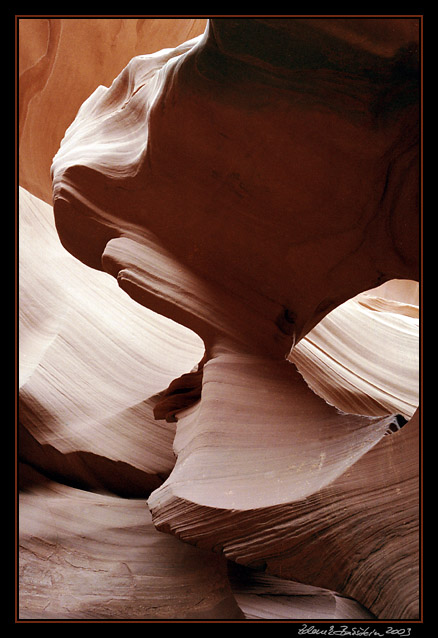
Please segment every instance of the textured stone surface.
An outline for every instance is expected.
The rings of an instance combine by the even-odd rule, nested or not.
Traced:
[[[393,280],[375,289],[359,295],[343,304],[328,315],[303,339],[289,355],[290,360],[296,365],[310,387],[332,405],[349,413],[376,415],[391,413],[401,414],[407,419],[411,418],[419,403],[419,283],[407,280]]]
[[[144,500],[127,499],[80,490],[44,480],[38,485],[32,476],[32,482],[22,489],[20,499],[20,553],[19,557],[20,609],[22,618],[143,619],[198,619],[215,617],[233,619],[243,618],[243,614],[234,599],[228,579],[225,558],[186,545],[167,535],[160,534],[153,526]],[[22,466],[21,471],[24,479],[29,473],[28,469]]]
[[[419,254],[419,188],[418,19],[252,19],[197,20],[81,19],[22,20],[20,71],[20,260],[20,451],[22,461],[51,479],[50,484],[32,475],[23,485],[21,542],[22,613],[71,617],[120,618],[124,611],[134,618],[349,618],[414,619],[419,617]],[[52,528],[41,512],[52,511],[61,546],[52,553]],[[95,539],[108,533],[115,554],[103,565],[106,544]],[[90,585],[104,577],[106,586],[96,598]],[[71,578],[65,555],[74,555],[76,580]],[[164,549],[161,563],[152,549],[155,537]],[[123,557],[132,550],[139,573]],[[77,54],[67,55],[75,41]]]
[[[385,438],[338,478],[320,490],[315,490],[309,495],[284,504],[245,510],[210,507],[195,502],[196,493],[190,500],[171,493],[173,488],[155,490],[149,501],[155,525],[160,529],[170,531],[184,541],[221,552],[230,559],[274,575],[330,589],[355,599],[379,618],[418,618],[419,574],[419,552],[418,531],[419,511],[418,488],[418,420],[415,416],[401,431]]]
[[[174,455],[172,449],[175,425],[155,421],[153,412],[159,393],[174,378],[193,368],[202,357],[204,350],[202,342],[194,333],[136,304],[120,290],[110,276],[87,268],[63,249],[57,237],[51,207],[20,188],[20,284],[19,343],[20,383],[19,409],[21,458],[42,470],[80,485],[112,489],[128,496],[149,494],[174,467]]]
[[[66,129],[73,121],[80,106],[99,85],[108,86],[135,55],[155,52],[164,47],[173,47],[203,32],[206,19],[171,20],[167,19],[107,19],[48,17],[18,20],[19,122],[19,159],[20,184],[43,201],[52,203],[50,171],[51,162],[58,149]]]
[[[335,592],[284,579],[244,567],[230,561],[229,566],[230,580],[234,595],[240,607],[244,611],[246,619],[263,620],[312,619],[342,619],[346,620],[375,619],[373,615],[352,599],[343,597]]]

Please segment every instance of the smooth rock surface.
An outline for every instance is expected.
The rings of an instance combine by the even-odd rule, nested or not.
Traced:
[[[338,19],[268,18],[191,20],[75,19],[22,20],[20,27],[20,343],[20,457],[26,464],[21,504],[22,617],[111,618],[208,618],[347,618],[418,619],[419,615],[419,329],[419,19]],[[30,465],[53,480],[28,478]],[[97,596],[93,584],[104,582]]]
[[[235,601],[228,581],[226,560],[214,554],[188,546],[169,536],[161,534],[154,528],[144,500],[126,499],[79,490],[44,480],[35,485],[35,476],[29,477],[28,469],[21,467],[22,472],[29,480],[20,495],[19,577],[20,587],[19,618],[88,619],[204,619],[215,618],[238,619],[244,616]]]
[[[341,596],[334,592],[292,581],[283,579],[243,567],[235,563],[229,563],[230,581],[235,598],[247,619],[257,620],[318,619],[342,619],[346,620],[375,619],[373,615],[353,600]]]
[[[52,203],[52,191],[50,173],[51,162],[58,149],[66,129],[73,121],[80,106],[99,85],[109,85],[135,55],[155,52],[164,47],[174,47],[204,31],[206,19],[173,19],[123,18],[106,19],[73,17],[69,18],[54,17],[36,18],[23,18],[18,21],[19,125],[19,165],[20,185],[47,203]]]
[[[364,50],[336,35],[329,35],[312,21],[219,20],[211,20],[204,34],[172,49],[133,58],[107,89],[101,85],[83,104],[64,137],[52,165],[54,208],[58,234],[67,249],[93,268],[109,268],[133,297],[161,309],[157,293],[144,297],[144,288],[150,286],[147,256],[153,246],[158,254],[168,254],[180,273],[166,272],[159,285],[179,290],[181,277],[197,283],[186,299],[192,306],[190,319],[180,311],[177,299],[166,307],[166,315],[182,324],[195,324],[201,304],[208,309],[210,321],[194,328],[210,348],[217,339],[231,337],[252,350],[280,358],[332,309],[355,295],[392,279],[418,279],[419,214],[418,173],[419,119],[414,87],[418,77],[418,42],[405,39],[406,53],[391,57]],[[305,55],[298,57],[294,43],[305,40]],[[325,56],[328,47],[334,46],[334,60]],[[249,47],[247,57],[233,47]],[[217,326],[216,315],[224,315]]]
[[[21,189],[19,193],[19,244],[20,270],[19,293],[19,385],[20,458],[55,477],[62,477],[81,487],[92,486],[121,493],[127,496],[146,496],[163,481],[175,464],[172,448],[175,425],[156,421],[153,412],[158,393],[168,385],[173,378],[191,370],[202,358],[204,351],[202,342],[194,333],[136,304],[120,289],[109,275],[87,268],[63,249],[56,235],[52,207]]]
[[[162,487],[153,493],[149,501],[154,523],[158,529],[171,532],[186,542],[222,553],[229,559],[250,567],[265,570],[269,574],[332,590],[356,600],[379,619],[415,619],[419,617],[419,514],[419,420],[418,412],[400,432],[385,437],[357,462],[331,483],[300,500],[270,507],[249,509],[245,511],[204,506],[186,498],[181,498]]]
[[[412,417],[419,403],[420,392],[419,381],[420,362],[419,357],[419,283],[407,280],[392,280],[379,287],[361,294],[343,304],[327,315],[290,353],[289,358],[297,367],[310,387],[330,404],[347,413],[375,415],[391,413],[402,414],[407,420]]]

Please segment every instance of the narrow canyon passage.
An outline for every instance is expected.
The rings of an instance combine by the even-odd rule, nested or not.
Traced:
[[[19,48],[18,335],[19,619],[214,620],[417,620],[420,614],[420,305],[419,84],[420,18],[294,18],[52,18],[22,17],[17,20]]]

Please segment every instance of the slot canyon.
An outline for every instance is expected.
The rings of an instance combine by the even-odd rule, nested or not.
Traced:
[[[17,192],[18,339],[17,498],[18,503],[17,620],[268,622],[272,621],[418,621],[421,617],[421,377],[420,373],[421,265],[421,16],[162,17],[17,16],[18,179]]]

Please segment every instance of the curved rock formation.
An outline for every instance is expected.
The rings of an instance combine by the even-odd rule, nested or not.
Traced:
[[[246,617],[295,618],[312,612],[290,598],[312,588],[314,618],[416,619],[419,615],[418,370],[419,186],[418,19],[239,19],[210,19],[203,34],[143,54],[138,21],[120,25],[112,41],[126,53],[135,50],[112,82],[103,81],[84,102],[66,131],[52,164],[54,219],[61,246],[49,221],[50,208],[22,190],[23,222],[32,234],[23,237],[23,333],[26,343],[21,400],[22,460],[69,487],[61,490],[75,502],[78,486],[102,511],[100,498],[147,497],[153,525],[185,542],[163,536],[182,552],[202,551],[209,569],[220,570],[219,585],[201,606],[202,617],[239,618],[238,602]],[[23,186],[48,201],[45,169],[50,140],[41,147],[44,160],[31,169],[31,109],[53,99],[49,84],[65,69],[61,38],[76,28],[86,40],[88,30],[50,20],[48,44],[28,53],[26,81],[23,90]],[[167,609],[161,591],[151,592],[148,581],[138,595],[153,600],[152,617],[193,617],[200,603],[182,597]],[[266,571],[255,583],[285,597],[283,609],[263,608],[245,584],[250,568]],[[119,615],[104,597],[73,613]],[[129,594],[132,613],[149,617],[151,606],[139,608],[135,577]],[[71,108],[99,74],[91,68],[75,93]],[[223,568],[227,560],[246,567],[234,571],[234,600]],[[186,582],[180,572],[172,574],[177,592]],[[73,65],[82,70],[86,47]],[[128,519],[133,505],[121,500]],[[196,26],[186,20],[178,33]],[[59,138],[58,124],[52,128],[52,140]],[[133,523],[135,534],[150,534]],[[90,553],[81,568],[94,564]],[[71,613],[62,604],[55,613]],[[94,490],[113,493],[96,497]],[[144,28],[153,33],[153,19]]]
[[[346,54],[345,68],[329,60],[318,75],[312,66],[297,69],[295,61],[269,75],[264,69],[264,59],[250,64],[223,52],[217,42],[217,29],[230,27],[227,20],[219,21],[202,36],[170,51],[134,58],[108,89],[101,87],[85,102],[66,134],[52,166],[56,223],[64,245],[89,265],[100,268],[102,255],[110,239],[137,242],[121,251],[145,255],[144,234],[152,235],[151,242],[168,250],[177,264],[211,283],[223,296],[216,305],[240,304],[252,310],[252,321],[241,338],[247,342],[252,331],[258,349],[265,340],[267,351],[285,355],[286,345],[298,340],[331,309],[356,293],[393,278],[418,278],[418,118],[412,85],[390,87],[395,93],[394,104],[387,105],[382,96],[390,77],[396,74],[397,62],[357,51],[353,79]],[[236,21],[236,39],[242,38],[255,21]],[[309,56],[321,56],[319,41],[309,40]],[[77,240],[78,224],[86,230],[88,242]],[[335,50],[351,49],[341,41]],[[130,281],[132,293],[141,285]],[[407,97],[402,101],[397,94],[404,90]],[[306,296],[299,283],[305,278]],[[397,110],[388,122],[391,107]]]
[[[153,412],[159,393],[175,377],[194,367],[204,354],[203,343],[192,332],[136,304],[122,292],[108,275],[87,268],[63,249],[56,235],[51,207],[20,189],[20,311],[19,322],[20,390],[19,405],[21,458],[38,469],[82,487],[89,486],[111,489],[121,494],[146,496],[169,474],[174,464],[172,444],[176,427],[155,420]]]
[[[343,597],[335,592],[276,577],[240,566],[236,563],[230,562],[229,566],[230,582],[235,598],[247,619],[258,620],[284,620],[313,618],[313,620],[324,619],[342,619],[346,620],[371,619],[375,620],[374,616],[351,599]]]
[[[127,499],[80,490],[43,480],[37,487],[32,475],[32,486],[22,490],[20,500],[20,587],[22,618],[143,619],[197,619],[217,617],[232,619],[243,618],[243,614],[234,599],[228,579],[225,559],[186,545],[167,535],[160,534],[155,530],[143,500]],[[28,469],[21,468],[21,473],[28,474]]]
[[[403,435],[388,436],[331,483],[295,498],[291,493],[289,502],[268,507],[236,508],[199,503],[197,479],[189,499],[184,494],[184,483],[180,492],[179,483],[172,484],[173,476],[149,498],[154,524],[161,530],[171,532],[187,542],[223,553],[227,558],[251,567],[265,570],[270,574],[334,590],[358,601],[379,618],[418,619],[419,571],[418,519],[418,421],[414,420],[403,428]],[[227,483],[240,487],[237,479]],[[310,467],[309,474],[319,469]],[[254,486],[260,492],[260,482]],[[343,452],[348,459],[348,448]],[[175,476],[181,480],[180,472]]]
[[[80,106],[99,85],[109,85],[134,56],[147,53],[151,54],[164,47],[174,47],[204,31],[206,19],[125,19],[121,18],[107,19],[80,17],[65,18],[49,17],[19,19],[18,24],[19,55],[18,60],[19,84],[18,103],[19,125],[19,165],[20,185],[45,202],[52,204],[52,190],[50,174],[50,166],[67,128],[73,121]]]
[[[417,282],[393,280],[375,289],[359,295],[343,304],[328,315],[294,348],[289,357],[314,391],[329,403],[348,413],[379,415],[395,412],[408,420],[412,417],[419,403],[419,286]],[[382,346],[386,343],[391,343],[391,348]]]
[[[20,548],[19,577],[20,618],[25,619],[82,619],[119,620],[214,619],[239,620],[247,619],[336,618],[370,619],[374,617],[354,601],[327,590],[267,576],[225,561],[215,554],[191,547],[156,531],[142,500],[121,498],[84,491],[49,481],[26,465],[20,465]]]

